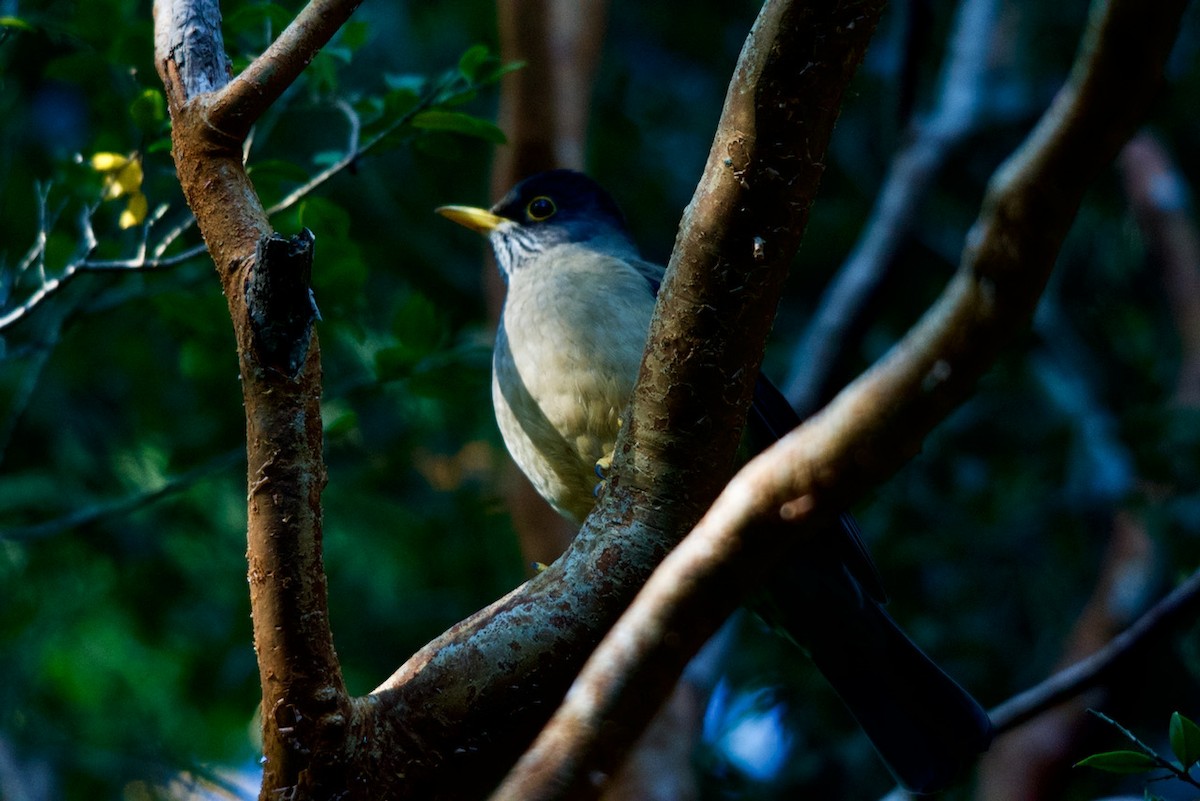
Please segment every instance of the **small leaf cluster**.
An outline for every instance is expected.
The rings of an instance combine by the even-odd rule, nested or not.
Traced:
[[[495,84],[506,74],[522,67],[520,63],[504,64],[483,44],[470,47],[462,56],[456,68],[432,78],[410,75],[385,75],[387,90],[384,94],[364,97],[353,104],[363,121],[363,136],[367,143],[365,149],[390,149],[406,142],[417,132],[453,133],[480,139],[495,144],[504,144],[506,135],[492,122],[459,109],[477,97],[480,89]]]
[[[1191,774],[1200,764],[1200,727],[1191,719],[1175,711],[1171,717],[1169,727],[1169,741],[1174,760],[1164,757],[1125,728],[1110,718],[1093,710],[1093,714],[1118,729],[1137,748],[1110,751],[1091,755],[1078,762],[1076,766],[1086,766],[1116,774],[1135,774],[1161,770],[1166,773],[1149,778],[1149,782],[1167,779],[1176,779],[1200,789],[1200,781]],[[1160,801],[1160,797],[1146,790],[1147,801]]]

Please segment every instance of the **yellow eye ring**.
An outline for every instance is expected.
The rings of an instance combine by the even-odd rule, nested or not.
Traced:
[[[526,208],[526,213],[529,218],[534,221],[542,221],[552,216],[557,211],[557,207],[553,200],[546,196],[538,196],[531,200]]]

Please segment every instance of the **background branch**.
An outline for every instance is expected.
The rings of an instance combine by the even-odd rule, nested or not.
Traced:
[[[1007,731],[1104,680],[1106,676],[1120,668],[1124,662],[1140,653],[1147,641],[1194,619],[1200,609],[1200,571],[1196,571],[1122,632],[1104,646],[1087,657],[1054,674],[1039,684],[1007,700],[989,712],[998,731]]]
[[[988,111],[986,87],[989,81],[991,52],[997,36],[1000,0],[966,0],[958,5],[953,33],[947,47],[935,110],[912,125],[899,152],[893,158],[870,215],[856,245],[822,295],[815,312],[794,351],[788,375],[782,386],[786,396],[802,417],[815,411],[827,397],[826,392],[838,357],[846,347],[849,332],[853,330],[909,235],[922,203],[950,154],[982,124]]]

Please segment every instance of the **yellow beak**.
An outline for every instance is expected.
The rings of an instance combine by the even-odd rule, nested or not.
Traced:
[[[449,205],[434,209],[437,213],[459,224],[483,234],[489,234],[505,222],[506,218],[500,217],[485,209],[466,206]]]

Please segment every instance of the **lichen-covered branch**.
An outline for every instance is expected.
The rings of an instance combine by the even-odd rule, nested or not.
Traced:
[[[1024,145],[995,176],[957,274],[936,305],[894,350],[815,417],[758,457],[737,475],[686,539],[669,555],[589,661],[562,706],[494,798],[501,799],[579,798],[592,792],[592,777],[610,767],[621,734],[638,727],[646,697],[655,697],[783,551],[785,542],[798,540],[904,464],[935,425],[965,399],[1002,347],[1026,326],[1084,192],[1143,118],[1160,80],[1186,2],[1176,0],[1149,8],[1132,0],[1099,3],[1070,80]],[[707,316],[719,318],[727,305],[712,299],[713,308],[694,308],[704,280],[698,275],[662,314],[678,316],[673,338],[664,336],[672,321],[656,320],[656,346],[670,358],[657,363],[648,355],[642,384],[661,369],[661,380],[690,386],[693,373],[678,369]],[[748,242],[719,234],[756,185],[720,187],[720,167],[711,163],[692,211],[707,199],[716,204],[711,218],[679,240],[681,249],[734,248],[715,259],[733,259]],[[634,410],[634,421],[650,407],[649,425],[671,410],[648,404]],[[678,253],[672,264],[687,266]]]

